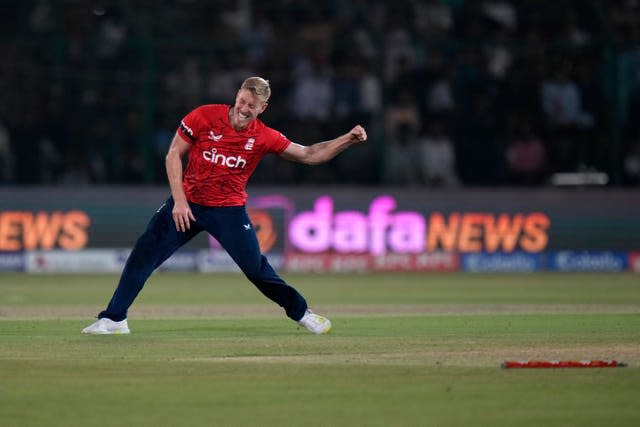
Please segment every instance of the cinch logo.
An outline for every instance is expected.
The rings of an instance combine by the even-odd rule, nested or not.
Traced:
[[[203,151],[203,158],[209,162],[216,164],[221,164],[226,166],[230,168],[242,168],[246,167],[247,161],[240,156],[226,156],[222,154],[217,153],[217,149],[213,149],[208,151]]]
[[[452,213],[446,216],[436,211],[427,217],[418,212],[407,211],[395,212],[396,200],[389,196],[381,196],[373,200],[367,213],[352,211],[333,212],[333,200],[329,197],[322,197],[316,200],[313,211],[299,213],[291,220],[288,235],[294,247],[304,252],[317,253],[332,251],[339,253],[369,253],[373,255],[381,255],[389,251],[396,253],[417,253],[441,251],[465,253],[482,252],[513,252],[517,250],[532,253],[542,252],[548,244],[548,231],[550,220],[547,215],[538,212],[509,214],[505,213]]]

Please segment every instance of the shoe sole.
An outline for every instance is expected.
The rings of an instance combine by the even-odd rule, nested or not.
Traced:
[[[327,328],[317,333],[313,333],[315,334],[318,335],[324,335],[329,334],[332,328],[332,326],[330,323]]]

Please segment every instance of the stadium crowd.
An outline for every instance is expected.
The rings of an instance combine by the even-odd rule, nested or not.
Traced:
[[[290,139],[304,143],[318,142],[362,123],[369,131],[371,142],[316,168],[303,168],[275,157],[264,161],[251,184],[339,184],[424,186],[428,187],[546,185],[555,172],[606,171],[614,185],[640,185],[640,1],[512,0],[412,0],[292,1],[216,1],[178,0],[171,2],[26,0],[1,2],[0,23],[0,185],[165,184],[164,155],[181,117],[201,103],[231,103],[229,96],[246,76],[259,75],[269,79],[274,93],[263,118],[267,124],[285,132]]]

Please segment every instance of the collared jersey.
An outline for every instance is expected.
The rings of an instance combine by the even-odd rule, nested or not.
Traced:
[[[229,118],[230,105],[211,104],[201,106],[192,111],[183,118],[177,131],[182,138],[192,144],[189,154],[183,181],[185,193],[189,201],[206,206],[243,206],[247,201],[246,184],[261,160],[267,154],[281,154],[292,142],[281,133],[267,126],[258,119],[252,121],[245,130],[236,131],[231,124]]]

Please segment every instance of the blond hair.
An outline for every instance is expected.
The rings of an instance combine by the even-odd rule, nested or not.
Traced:
[[[255,95],[262,101],[266,103],[271,95],[271,91],[269,81],[260,77],[254,76],[255,77],[250,77],[245,80],[244,81],[241,86],[241,89],[245,89],[251,91]]]

